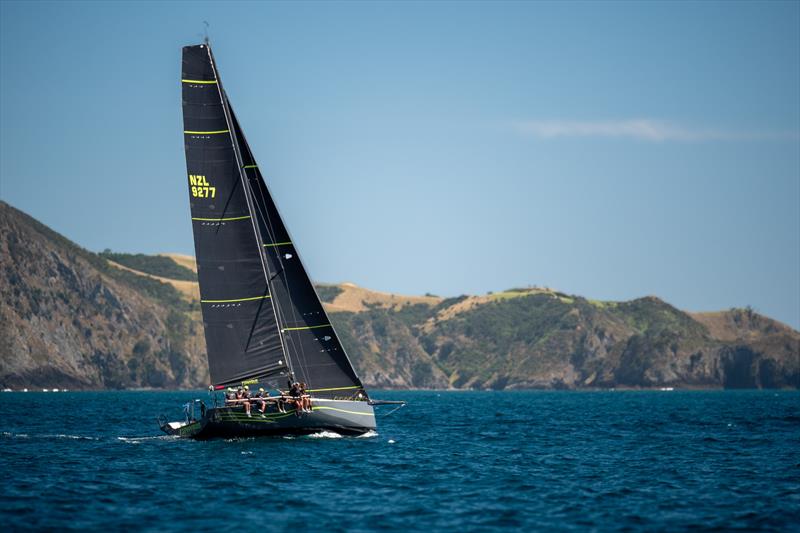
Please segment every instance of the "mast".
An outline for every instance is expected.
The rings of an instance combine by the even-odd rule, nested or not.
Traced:
[[[248,209],[251,215],[251,221],[258,248],[258,252],[261,263],[265,281],[272,295],[271,277],[261,244],[265,242],[261,234],[257,218],[257,214],[253,204],[252,191],[248,180],[244,172],[244,164],[235,128],[233,127],[230,106],[225,92],[222,86],[221,78],[218,71],[208,37],[206,37],[205,42],[214,74],[217,81],[217,87],[228,127],[239,173]],[[283,332],[279,318],[279,312],[276,307],[274,299],[269,298],[275,318],[282,350],[291,376],[293,376],[292,363],[286,348]]]

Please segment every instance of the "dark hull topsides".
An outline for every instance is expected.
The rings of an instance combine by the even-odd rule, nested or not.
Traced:
[[[312,412],[297,414],[293,408],[287,408],[286,413],[280,413],[275,405],[270,405],[263,414],[254,406],[249,417],[241,407],[225,407],[209,408],[201,418],[190,422],[178,422],[162,423],[161,428],[166,434],[199,439],[263,436],[304,435],[328,431],[344,435],[360,435],[377,428],[372,406],[366,401],[330,400],[315,399]]]

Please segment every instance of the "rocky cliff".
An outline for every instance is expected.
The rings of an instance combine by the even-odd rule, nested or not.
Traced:
[[[373,292],[350,284],[318,286],[321,295],[356,368],[367,386],[395,388],[609,388],[613,387],[782,388],[800,386],[800,333],[749,309],[688,314],[652,296],[627,302],[599,302],[543,288],[529,287],[495,294],[444,299],[433,296],[412,297]],[[208,384],[205,349],[191,259],[184,256],[148,256],[88,252],[7,204],[0,202],[0,384],[7,387],[29,386],[85,388],[198,387]]]
[[[208,382],[207,368],[199,324],[192,319],[193,307],[170,285],[110,266],[106,260],[79,247],[6,203],[0,202],[0,367],[0,381],[5,387],[37,386],[83,388],[191,387]]]

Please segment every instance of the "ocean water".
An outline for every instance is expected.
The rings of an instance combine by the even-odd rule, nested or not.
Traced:
[[[311,531],[436,530],[617,530],[752,529],[796,531],[800,523],[800,393],[795,391],[639,392],[395,392],[372,393],[375,398],[408,400],[409,405],[390,414],[392,406],[381,407],[378,433],[356,438],[327,434],[294,438],[265,438],[198,442],[161,436],[154,420],[160,412],[179,420],[181,403],[207,394],[198,392],[0,393],[0,522],[5,530],[57,528],[92,529],[180,530],[230,528]]]

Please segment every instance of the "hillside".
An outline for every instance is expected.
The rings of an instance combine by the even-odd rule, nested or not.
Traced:
[[[55,386],[77,388],[188,387],[193,387],[208,381],[202,336],[196,317],[197,309],[169,284],[113,267],[104,258],[83,249],[4,202],[0,202],[0,291],[3,296],[0,308],[0,382],[5,386]]]
[[[356,368],[367,386],[395,388],[610,388],[614,387],[775,388],[800,387],[800,333],[746,308],[709,313],[685,313],[652,296],[627,302],[599,302],[545,288],[520,288],[494,294],[448,298],[381,293],[347,283],[318,285],[318,291]],[[174,254],[149,255],[88,252],[21,212],[0,201],[0,376],[0,385],[84,388],[199,387],[207,385],[208,379],[193,257]]]
[[[360,372],[373,383],[390,388],[403,386],[504,389],[509,388],[635,388],[666,387],[703,388],[772,388],[797,387],[800,382],[800,334],[786,326],[748,310],[736,309],[695,318],[654,297],[616,303],[602,303],[541,289],[511,291],[495,295],[444,300],[435,305],[409,304],[398,309],[375,305],[359,313],[332,313],[338,331],[347,331],[349,354],[358,364]]]

